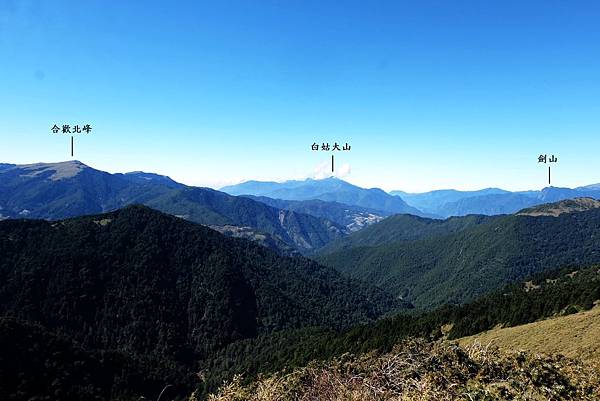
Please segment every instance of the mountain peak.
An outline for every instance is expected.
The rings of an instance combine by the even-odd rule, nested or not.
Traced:
[[[600,201],[592,198],[582,197],[580,198],[568,199],[553,203],[545,204],[521,210],[517,215],[526,216],[551,216],[555,217],[565,213],[573,213],[585,211],[593,209],[600,208]]]
[[[360,207],[392,214],[400,213],[423,214],[417,209],[409,206],[399,197],[395,197],[378,188],[363,188],[336,177],[328,177],[320,179],[310,178],[303,180],[292,180],[279,183],[254,181],[221,188],[222,191],[232,195],[249,195],[282,200],[296,201],[319,200],[329,202],[336,202],[347,205]]]
[[[56,166],[70,166],[68,165],[74,166],[89,167],[86,165],[78,160],[66,160],[68,161],[52,162],[42,162],[26,164],[20,164],[15,166],[21,168],[36,167],[40,166],[42,167],[47,166],[45,167]]]
[[[53,172],[48,178],[54,181],[74,177],[82,171],[89,168],[88,166],[77,160],[71,160],[73,161],[68,161],[52,163],[40,163],[17,165],[14,167],[30,172],[24,176],[34,177],[47,172]]]

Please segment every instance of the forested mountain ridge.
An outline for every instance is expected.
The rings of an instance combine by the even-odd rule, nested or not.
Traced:
[[[388,217],[357,232],[334,241],[327,245],[319,251],[319,254],[325,254],[343,249],[362,246],[379,246],[388,243],[403,241],[417,240],[430,237],[453,233],[461,231],[477,225],[486,223],[497,217],[492,216],[474,215],[462,217],[452,217],[445,220],[427,218],[405,214],[399,214]]]
[[[423,338],[430,341],[445,340],[454,340],[498,327],[514,327],[551,317],[568,315],[593,308],[600,301],[600,265],[560,269],[530,277],[523,281],[506,286],[483,296],[468,304],[455,306],[447,305],[427,313],[395,316],[364,325],[357,326],[341,333],[320,329],[288,331],[233,343],[217,353],[215,358],[206,366],[208,388],[218,387],[223,380],[231,380],[237,373],[252,377],[259,373],[268,374],[286,368],[302,367],[315,360],[320,361],[350,353],[359,355],[370,352],[389,352],[399,343],[409,338]]]
[[[222,192],[207,188],[186,187],[146,201],[145,204],[155,209],[196,222],[207,225],[251,227],[255,228],[260,235],[261,232],[273,236],[275,241],[281,241],[301,252],[309,253],[346,234],[346,229],[326,219],[283,209],[274,208],[248,198],[231,196]]]
[[[326,219],[273,207],[245,198],[234,197],[221,192],[206,188],[188,187],[163,176],[139,172],[123,174],[111,174],[91,168],[77,161],[59,163],[23,165],[12,165],[0,170],[0,219],[24,217],[30,218],[57,219],[110,211],[132,204],[144,204],[167,213],[181,216],[198,223],[208,225],[225,225],[251,227],[256,231],[256,237],[272,236],[265,241],[271,244],[284,243],[290,248],[305,252],[312,252],[344,234],[346,229]]]
[[[87,352],[117,352],[135,361],[158,360],[156,374],[167,368],[172,370],[167,376],[180,372],[194,372],[195,363],[231,342],[275,331],[310,326],[324,326],[338,329],[377,318],[387,312],[406,306],[380,290],[343,277],[333,270],[301,257],[286,258],[249,241],[226,237],[208,228],[140,206],[132,206],[110,213],[51,222],[38,220],[3,220],[0,225],[0,316],[41,325],[48,333],[64,337]],[[117,382],[113,391],[125,391]]]
[[[524,209],[518,212],[517,215],[542,216],[553,216],[555,217],[565,213],[573,213],[600,208],[600,201],[592,198],[575,198],[573,199],[569,199],[554,203],[546,204]]]
[[[351,276],[371,282],[413,303],[419,308],[430,308],[447,303],[462,303],[509,282],[519,280],[529,275],[562,266],[600,263],[600,208],[586,211],[559,215],[558,217],[542,216],[537,217],[516,215],[498,216],[458,231],[411,240],[384,242],[380,245],[364,241],[363,232],[352,234],[345,242],[352,246],[328,249],[316,256],[317,260]],[[385,220],[366,229],[377,233],[378,225],[385,224]],[[395,234],[388,231],[386,237],[402,237],[402,232]],[[468,216],[460,219],[473,219],[477,217]],[[357,238],[356,245],[352,245],[353,238]]]

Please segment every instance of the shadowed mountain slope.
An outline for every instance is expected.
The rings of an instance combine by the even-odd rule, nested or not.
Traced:
[[[338,329],[377,318],[387,312],[407,306],[378,289],[344,277],[335,271],[301,257],[287,258],[249,241],[226,237],[208,228],[140,206],[133,206],[110,213],[51,222],[40,220],[4,220],[0,225],[0,316],[39,325],[51,335],[62,336],[75,345],[65,345],[66,349],[80,348],[87,352],[118,352],[146,367],[150,360],[162,361],[151,370],[160,374],[160,369],[173,369],[168,378],[180,371],[194,372],[196,362],[232,342],[280,330],[316,326]],[[190,382],[179,375],[179,381]],[[119,387],[119,382],[108,385]]]

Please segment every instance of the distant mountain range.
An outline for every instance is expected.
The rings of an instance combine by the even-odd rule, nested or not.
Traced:
[[[231,195],[249,195],[267,197],[277,199],[301,201],[318,199],[324,201],[329,201],[376,210],[389,214],[407,213],[417,215],[425,214],[417,209],[408,205],[401,198],[393,196],[378,188],[365,189],[336,178],[332,177],[320,180],[309,179],[301,181],[287,181],[280,183],[272,182],[249,181],[236,185],[223,187],[220,190]]]
[[[271,183],[250,182],[226,188],[231,194],[211,189],[187,186],[162,175],[144,172],[110,174],[73,161],[24,165],[0,164],[0,340],[12,346],[0,348],[0,399],[156,399],[166,384],[173,383],[168,399],[187,399],[195,387],[199,398],[234,374],[266,372],[352,351],[361,353],[393,345],[402,338],[418,335],[433,339],[476,333],[505,323],[520,324],[579,306],[590,308],[597,299],[597,268],[580,269],[600,262],[600,185],[572,189],[548,187],[540,191],[510,192],[495,188],[468,192],[450,190],[411,194],[361,188],[338,179],[312,180]],[[559,275],[531,279],[535,274],[551,274],[560,268],[567,269]],[[575,269],[586,275],[571,281]],[[412,307],[419,313],[401,314]],[[515,284],[527,280],[528,288]],[[513,282],[512,291],[502,288]]]
[[[353,277],[373,283],[413,303],[419,308],[427,309],[449,303],[464,303],[505,283],[519,280],[536,273],[566,266],[578,266],[600,263],[600,203],[590,199],[576,199],[527,209],[515,215],[456,217],[441,221],[409,216],[394,216],[326,246],[315,259]]]
[[[0,218],[28,218],[59,219],[109,211],[133,204],[144,204],[156,209],[236,235],[256,240],[267,246],[287,252],[310,252],[345,234],[346,228],[326,219],[281,208],[275,208],[248,198],[236,197],[208,188],[188,187],[161,175],[137,172],[124,174],[111,174],[91,168],[77,161],[56,163],[42,163],[27,165],[3,165],[0,169]]]
[[[221,190],[232,195],[241,195],[248,196],[274,206],[296,210],[311,214],[310,210],[317,210],[316,205],[292,203],[288,201],[302,202],[319,200],[344,204],[364,208],[363,212],[383,217],[395,214],[410,214],[418,216],[434,218],[443,218],[473,214],[492,215],[511,214],[525,208],[541,204],[579,197],[588,197],[600,199],[600,183],[573,189],[568,188],[548,187],[538,191],[526,191],[512,192],[497,188],[488,188],[476,191],[438,190],[422,193],[409,193],[401,191],[391,191],[389,194],[378,188],[364,189],[333,177],[320,180],[311,179],[276,182],[246,181],[240,184],[223,187]],[[321,210],[321,215],[343,225],[353,217],[347,215],[345,219],[333,219]]]
[[[452,216],[462,216],[470,214],[482,214],[486,215],[509,214],[514,213],[524,208],[546,203],[579,197],[588,197],[600,199],[600,183],[573,189],[568,188],[548,187],[538,191],[529,191],[511,192],[496,188],[491,188],[475,191],[440,190],[422,193],[408,193],[400,191],[393,191],[389,193],[400,197],[410,205],[423,211],[444,218]]]
[[[378,188],[365,189],[336,178],[319,180],[309,179],[301,181],[271,182],[250,181],[218,190],[187,186],[160,174],[139,172],[112,174],[94,169],[77,161],[56,163],[41,163],[25,165],[0,164],[0,218],[32,218],[57,219],[111,211],[131,204],[141,204],[206,225],[224,234],[250,239],[285,254],[311,254],[355,231],[360,230],[396,213],[433,218],[443,218],[473,214],[491,215],[508,214],[540,204],[579,197],[600,198],[600,183],[573,189],[551,187],[538,191],[509,192],[496,188],[473,191],[444,190],[415,194],[393,191],[389,194]]]
[[[462,199],[467,198],[489,195],[506,194],[508,191],[496,188],[488,188],[483,190],[473,191],[460,191],[451,189],[445,190],[438,190],[422,193],[409,193],[397,190],[389,192],[392,195],[400,197],[412,206],[417,208],[423,211],[427,211],[431,213],[439,214],[440,206],[450,203],[456,202]]]

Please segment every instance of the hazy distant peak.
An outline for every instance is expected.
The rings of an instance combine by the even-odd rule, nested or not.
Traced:
[[[245,195],[268,196],[272,196],[272,192],[284,189],[289,190],[300,187],[321,188],[327,191],[338,188],[342,186],[354,187],[353,185],[335,177],[330,177],[321,179],[309,178],[298,180],[288,180],[280,182],[272,181],[266,181],[250,180],[242,182],[238,184],[221,187],[219,190],[233,195]]]
[[[330,177],[318,178],[307,178],[306,181],[329,181],[338,182],[345,181],[337,177],[333,176],[328,176]]]
[[[600,201],[589,197],[582,198],[568,199],[553,203],[541,205],[521,210],[517,215],[526,216],[553,216],[555,217],[565,213],[573,213],[585,211],[593,209],[600,208]]]
[[[393,190],[388,193],[393,195],[397,195],[420,196],[435,195],[454,194],[472,194],[479,195],[492,194],[509,193],[509,191],[500,188],[494,187],[487,187],[482,189],[474,190],[459,190],[450,188],[440,189],[435,189],[430,191],[424,192],[410,192],[399,190]]]
[[[579,190],[600,190],[600,183],[596,183],[598,184],[593,184],[585,186],[582,186],[575,189]]]
[[[550,185],[550,186],[545,187],[540,191],[544,192],[544,191],[561,190],[565,189],[567,190],[572,188],[563,187],[559,187]]]
[[[51,180],[59,180],[73,177],[75,176],[85,169],[89,167],[77,160],[69,161],[53,163],[39,163],[20,165],[15,166],[15,167],[28,172],[27,174],[22,174],[22,176],[29,177],[34,177],[49,171],[54,173],[48,177]]]

